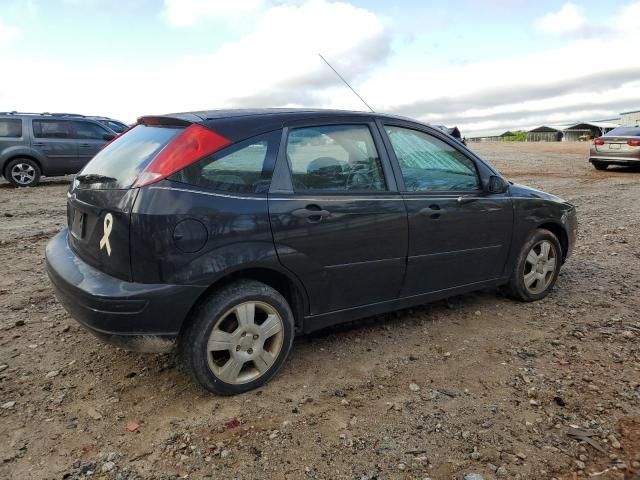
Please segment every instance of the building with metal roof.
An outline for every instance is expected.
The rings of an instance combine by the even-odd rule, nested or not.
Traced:
[[[563,131],[565,141],[577,141],[594,138],[601,136],[620,125],[618,122],[606,121],[593,121],[591,122],[584,122],[569,126]]]
[[[640,125],[640,109],[635,111],[623,112],[619,115],[621,116],[620,123],[621,126],[633,126]]]
[[[567,128],[567,125],[544,125],[527,131],[527,142],[553,142],[562,140],[564,136],[564,129]]]

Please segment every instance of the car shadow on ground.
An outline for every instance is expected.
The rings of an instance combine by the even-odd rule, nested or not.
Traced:
[[[50,179],[45,179],[41,181],[38,185],[31,187],[15,187],[11,184],[5,180],[0,180],[0,189],[7,189],[30,188],[35,189],[51,187],[63,185],[67,185],[71,183],[74,177],[63,177],[61,178]]]
[[[408,308],[338,324],[307,334],[301,334],[295,339],[296,344],[303,345],[338,334],[352,333],[371,328],[390,326],[408,319],[412,319],[428,317],[435,313],[465,309],[471,310],[483,298],[499,300],[507,298],[502,288],[491,288],[452,297]]]

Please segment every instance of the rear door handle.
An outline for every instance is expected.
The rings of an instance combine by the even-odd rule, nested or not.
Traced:
[[[37,142],[33,143],[33,146],[36,147],[44,147],[45,145],[45,144],[40,142]]]
[[[425,215],[429,216],[432,219],[438,219],[444,212],[445,214],[445,210],[441,208],[438,204],[432,204],[420,210],[419,213]]]
[[[330,216],[330,212],[321,208],[320,206],[312,204],[313,205],[308,205],[304,208],[293,210],[292,215],[298,218],[305,218],[308,222],[313,223],[321,222],[323,218]]]
[[[90,145],[91,144],[83,143],[78,145],[81,147],[89,147]]]

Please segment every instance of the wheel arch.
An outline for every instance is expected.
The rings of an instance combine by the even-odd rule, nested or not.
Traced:
[[[569,238],[567,233],[565,229],[561,224],[554,222],[546,222],[537,226],[537,229],[545,229],[549,231],[555,235],[560,243],[562,250],[562,258],[564,262],[567,257],[569,246]]]
[[[19,158],[23,158],[28,159],[36,163],[40,170],[41,174],[44,174],[43,165],[42,161],[35,155],[30,152],[25,153],[19,152],[12,152],[5,157],[4,155],[0,167],[0,171],[2,175],[6,177],[6,169],[11,161]]]
[[[306,291],[301,283],[296,279],[290,275],[280,270],[269,267],[249,267],[229,272],[217,279],[204,290],[196,300],[190,309],[185,318],[180,329],[180,335],[184,331],[190,322],[194,310],[213,292],[224,286],[239,280],[248,279],[259,281],[273,288],[277,291],[286,299],[290,306],[294,315],[295,326],[296,332],[302,332],[305,314],[309,309],[309,304]]]

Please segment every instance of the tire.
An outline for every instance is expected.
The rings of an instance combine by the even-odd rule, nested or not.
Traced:
[[[594,167],[596,170],[600,170],[602,171],[607,169],[608,165],[607,163],[594,161],[595,162],[592,162]]]
[[[4,174],[5,178],[15,187],[21,187],[34,186],[38,184],[41,176],[41,170],[38,164],[34,161],[28,158],[15,158],[9,162],[5,169]]]
[[[562,249],[557,237],[550,231],[543,229],[537,229],[530,236],[520,250],[515,267],[508,285],[510,295],[515,299],[527,302],[536,301],[546,297],[552,289],[558,277],[562,261]],[[548,247],[548,253],[545,260],[545,251]],[[553,266],[552,270],[548,269]]]
[[[263,283],[252,280],[241,280],[222,288],[205,299],[194,311],[184,332],[179,339],[178,353],[181,364],[197,383],[209,391],[223,395],[239,394],[264,385],[280,370],[291,350],[294,336],[294,318],[290,306],[280,293]]]

